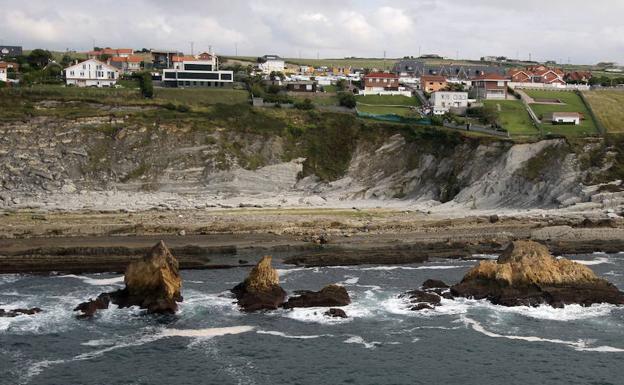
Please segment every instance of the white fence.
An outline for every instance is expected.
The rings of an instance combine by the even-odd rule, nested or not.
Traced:
[[[365,90],[361,90],[358,95],[390,95],[395,96],[400,95],[410,97],[412,96],[412,91],[408,90],[398,91],[379,91]]]
[[[568,84],[564,85],[558,84],[531,83],[515,82],[509,82],[508,86],[513,89],[527,89],[550,90],[567,90],[572,91],[576,90],[581,91],[586,91],[590,90],[590,86],[581,84]]]

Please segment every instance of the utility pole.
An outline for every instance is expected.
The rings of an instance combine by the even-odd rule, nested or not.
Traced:
[[[388,69],[386,67],[386,52],[384,49],[383,54],[383,62],[384,70]]]
[[[317,59],[318,61],[320,57],[319,52],[318,50],[317,52]]]
[[[421,55],[421,46],[419,45],[418,53],[418,57],[422,56]]]
[[[235,43],[235,56],[238,56],[238,52],[237,43]]]
[[[195,55],[194,54],[194,43],[195,42],[191,41],[190,42],[191,56]]]

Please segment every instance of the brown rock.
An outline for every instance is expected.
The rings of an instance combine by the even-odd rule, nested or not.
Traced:
[[[324,307],[345,306],[351,303],[348,293],[344,287],[337,285],[327,285],[318,292],[308,291],[301,291],[299,296],[290,298],[283,306],[284,308],[307,307]]]
[[[237,299],[239,305],[243,311],[250,312],[260,310],[273,310],[279,308],[284,302],[286,297],[286,293],[279,284],[279,277],[277,271],[272,267],[271,262],[272,258],[269,256],[264,256],[252,270],[247,279],[236,286],[231,290]]]
[[[422,285],[423,290],[434,289],[445,289],[450,287],[447,284],[440,280],[431,279],[427,279]]]
[[[41,312],[43,311],[39,308],[35,307],[36,308],[24,309],[20,308],[12,310],[6,311],[4,309],[0,309],[0,317],[16,317],[20,315],[33,315]]]
[[[348,318],[347,314],[344,311],[344,310],[337,308],[331,308],[323,314],[326,316],[340,318]]]
[[[126,269],[124,280],[126,287],[117,291],[101,294],[97,299],[82,303],[76,307],[74,311],[82,311],[80,318],[92,317],[98,309],[107,309],[110,301],[122,308],[126,307],[137,306],[143,309],[147,309],[148,313],[173,314],[177,309],[177,302],[182,302],[181,289],[182,284],[179,272],[179,265],[177,260],[162,241],[159,241],[142,260],[132,262]]]
[[[530,241],[516,241],[511,244],[496,261],[482,261],[465,275],[461,282],[450,289],[453,296],[470,297],[478,299],[487,299],[496,304],[511,306],[525,305],[534,306],[545,303],[557,307],[575,303],[587,306],[596,303],[624,304],[624,294],[607,281],[596,276],[592,270],[585,266],[563,258],[555,259],[544,245]]]

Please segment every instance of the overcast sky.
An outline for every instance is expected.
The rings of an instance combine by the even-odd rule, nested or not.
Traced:
[[[309,0],[260,1],[256,0],[95,0],[87,1],[65,0],[0,0],[0,41],[7,45],[21,45],[28,49],[40,47],[57,50],[86,50],[96,46],[139,48],[169,48],[190,52],[190,42],[194,41],[195,53],[205,50],[210,46],[220,54],[258,55],[273,53],[286,57],[342,57],[347,56],[382,57],[385,49],[387,57],[399,57],[421,53],[437,53],[447,57],[476,58],[486,55],[500,55],[527,59],[531,53],[533,59],[588,64],[600,61],[616,61],[624,64],[624,0],[395,0],[391,1]]]

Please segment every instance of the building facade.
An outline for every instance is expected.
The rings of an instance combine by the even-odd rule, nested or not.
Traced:
[[[174,57],[173,68],[163,70],[162,81],[165,86],[174,87],[231,87],[233,84],[233,71],[223,71],[218,69],[218,63],[215,56],[210,60],[198,60],[191,57]]]
[[[507,98],[508,92],[507,88],[509,81],[509,79],[503,76],[496,74],[486,74],[473,78],[472,82],[476,95],[476,99],[488,99],[503,100]]]
[[[80,87],[111,87],[115,86],[118,79],[120,71],[116,68],[112,66],[94,59],[90,59],[66,68],[64,72],[67,85],[72,85]]]
[[[11,57],[21,56],[23,53],[22,47],[20,46],[10,46],[0,45],[0,58]]]
[[[457,110],[466,109],[468,106],[468,92],[437,91],[432,94],[430,100],[433,110],[433,114],[438,115],[442,115],[452,110],[450,109]]]
[[[285,62],[282,58],[277,55],[265,55],[259,58],[258,68],[261,72],[265,74],[269,74],[272,72],[284,72],[285,68]]]
[[[8,67],[6,63],[2,62],[0,62],[0,81],[3,82],[7,82],[8,78]]]
[[[446,88],[448,84],[446,79],[444,76],[434,75],[428,75],[426,76],[421,76],[420,78],[421,90],[427,93],[431,93],[435,92],[440,91]]]
[[[106,48],[98,50],[94,50],[87,52],[87,59],[99,59],[102,55],[106,55],[112,57],[129,57],[134,53],[133,49],[127,48],[115,48],[117,49],[109,48]]]
[[[564,124],[579,125],[581,121],[581,114],[577,112],[553,112],[552,115],[551,122],[554,124]]]
[[[130,55],[132,56],[124,56],[126,57],[119,56],[113,57],[109,59],[108,63],[113,66],[119,69],[123,73],[131,73],[136,72],[141,70],[141,65],[143,58],[139,56]]]

